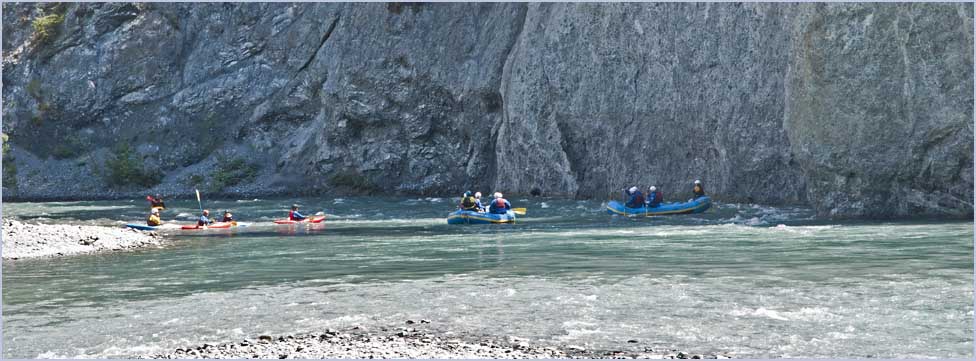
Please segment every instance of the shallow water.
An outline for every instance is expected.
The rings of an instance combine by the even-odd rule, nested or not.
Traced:
[[[722,204],[704,214],[633,220],[605,214],[603,202],[544,199],[512,199],[514,207],[529,207],[529,215],[513,225],[451,226],[444,221],[455,200],[447,198],[376,199],[378,198],[231,200],[204,203],[211,210],[229,209],[252,226],[232,230],[172,231],[174,239],[163,248],[89,256],[3,262],[3,357],[130,357],[203,343],[234,341],[263,334],[282,334],[358,325],[369,327],[402,326],[405,319],[431,319],[434,330],[461,335],[516,336],[537,344],[576,345],[599,350],[670,348],[699,353],[718,352],[738,357],[973,357],[973,222],[841,223],[815,220],[808,209]],[[118,225],[143,219],[144,200],[84,202],[4,203],[4,217],[32,218],[38,222]],[[296,201],[309,213],[323,211],[331,217],[321,226],[278,226],[268,223]],[[163,217],[188,223],[198,211],[195,201],[171,201]]]

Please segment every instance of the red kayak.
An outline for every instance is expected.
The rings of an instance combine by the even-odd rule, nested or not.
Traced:
[[[236,222],[217,222],[207,226],[191,225],[186,225],[181,227],[182,230],[207,229],[209,228],[218,229],[222,229],[229,228],[233,226],[236,226]]]
[[[276,224],[286,224],[309,223],[319,223],[323,221],[327,217],[323,215],[321,216],[316,216],[307,218],[301,221],[290,220],[290,219],[276,220],[272,221]]]

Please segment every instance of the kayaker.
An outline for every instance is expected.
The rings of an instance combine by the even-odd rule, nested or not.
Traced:
[[[466,211],[478,212],[479,210],[478,202],[476,200],[472,195],[471,191],[466,191],[463,195],[459,205],[459,209]]]
[[[209,210],[203,210],[201,217],[198,220],[198,226],[205,226],[215,222],[213,220],[209,218]]]
[[[293,204],[289,213],[289,219],[295,221],[301,221],[307,218],[307,217],[298,212],[299,207],[297,204]]]
[[[485,208],[481,200],[482,194],[481,192],[476,192],[474,196],[477,206],[478,212],[485,212]]]
[[[495,214],[506,214],[512,208],[510,202],[503,198],[502,193],[498,192],[493,193],[494,199],[489,206],[489,212]]]
[[[147,225],[150,226],[160,226],[162,223],[159,214],[159,209],[157,208],[152,208],[150,214],[147,219]]]
[[[695,180],[694,183],[693,192],[694,196],[693,199],[696,199],[700,197],[705,196],[705,192],[701,181],[699,180]]]
[[[151,208],[165,209],[165,205],[163,200],[160,194],[156,194],[155,197],[149,196],[147,194],[147,199],[150,203]]]
[[[648,207],[652,208],[657,207],[661,204],[663,200],[663,196],[662,192],[657,189],[656,186],[651,186],[648,191],[647,200]]]
[[[232,222],[234,221],[233,216],[229,211],[225,210],[221,222]]]
[[[625,197],[629,200],[625,203],[625,207],[632,208],[640,208],[644,207],[645,200],[643,195],[635,185],[630,188],[624,191]]]

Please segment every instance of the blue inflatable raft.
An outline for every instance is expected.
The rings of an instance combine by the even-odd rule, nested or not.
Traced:
[[[134,224],[130,223],[125,225],[126,227],[135,229],[140,230],[155,230],[158,228],[154,226],[150,226],[143,224]]]
[[[515,213],[510,210],[505,214],[497,214],[458,210],[449,214],[447,220],[447,224],[485,224],[508,223],[514,223],[516,219]]]
[[[630,217],[645,216],[655,216],[675,214],[682,214],[699,213],[703,212],[709,208],[711,204],[711,199],[707,196],[703,196],[696,199],[685,202],[662,203],[657,207],[651,207],[631,208],[625,207],[623,203],[616,201],[610,201],[607,206],[607,212],[610,214],[616,214]]]

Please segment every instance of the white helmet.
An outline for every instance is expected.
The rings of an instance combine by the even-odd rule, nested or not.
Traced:
[[[493,194],[494,198],[501,198],[503,197],[502,193],[498,192],[496,192]]]
[[[480,192],[476,192],[474,196],[476,197],[474,198],[480,198],[482,197],[482,193]]]
[[[638,191],[638,187],[634,186],[633,186],[629,189],[629,193],[633,193],[637,191]]]
[[[700,180],[696,180],[695,179],[694,184],[701,184],[701,181]]]
[[[648,189],[652,192],[656,191],[657,190],[656,186],[652,186]]]

